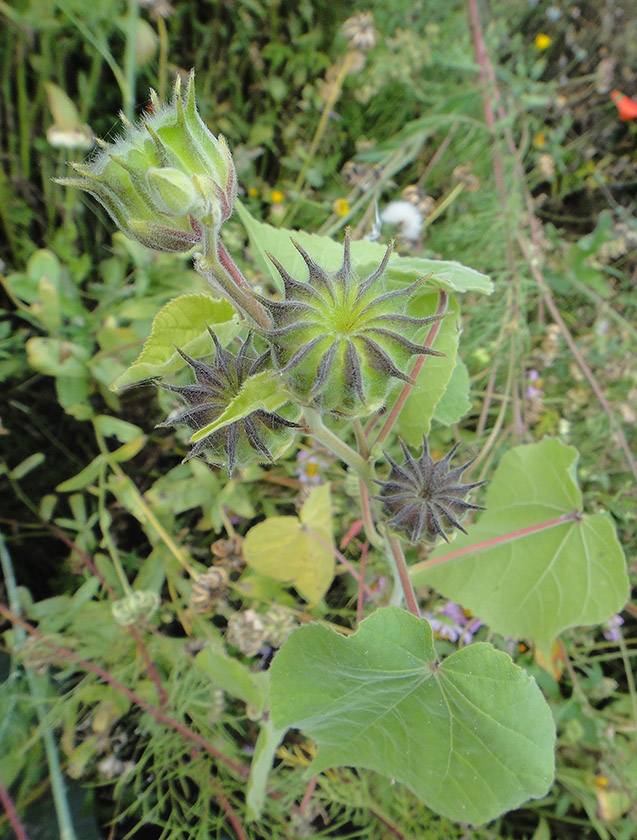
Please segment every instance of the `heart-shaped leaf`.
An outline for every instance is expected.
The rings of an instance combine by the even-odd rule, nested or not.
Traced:
[[[479,824],[546,792],[553,780],[555,731],[551,713],[536,683],[504,653],[485,643],[471,644],[439,663],[435,655],[431,625],[397,608],[383,608],[364,620],[356,633],[347,639],[317,623],[297,629],[278,653],[271,668],[271,713],[274,727],[299,727],[316,740],[319,750],[307,774],[342,765],[368,768],[405,784],[429,807],[450,819]]]
[[[492,629],[506,636],[532,639],[546,647],[564,629],[574,626],[600,623],[623,607],[630,594],[624,556],[612,523],[605,514],[579,515],[544,529],[518,533],[582,509],[582,496],[575,479],[578,450],[549,437],[538,443],[515,447],[504,455],[490,483],[483,503],[487,509],[478,522],[468,527],[469,535],[459,535],[450,548],[445,546],[434,551],[429,560],[476,546],[475,552],[429,567],[426,562],[412,567],[411,576],[415,584],[428,583],[444,595],[468,608]]]
[[[329,485],[321,485],[311,492],[301,509],[299,518],[292,516],[272,516],[248,530],[243,545],[243,554],[248,565],[259,573],[295,587],[301,596],[311,604],[317,603],[323,596],[333,580],[335,564],[334,554],[329,547],[333,542]]]

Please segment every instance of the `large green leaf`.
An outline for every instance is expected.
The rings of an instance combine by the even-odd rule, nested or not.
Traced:
[[[300,516],[273,516],[256,525],[247,532],[243,545],[243,554],[248,565],[259,573],[294,586],[303,598],[313,605],[321,599],[329,587],[334,577],[335,559],[330,547],[333,542],[329,485],[321,485],[312,491],[301,508]]]
[[[209,355],[215,350],[207,328],[212,326],[221,343],[226,344],[237,334],[239,327],[234,307],[227,301],[215,298],[206,293],[183,295],[170,301],[156,314],[151,332],[139,357],[110,387],[115,390],[164,375],[169,372],[180,368],[186,364],[175,348],[178,347],[193,356]]]
[[[434,419],[441,424],[449,426],[459,421],[471,408],[469,373],[464,362],[456,356],[456,363],[451,378],[445,391],[435,408]]]
[[[452,377],[456,362],[459,338],[459,308],[457,300],[454,296],[450,296],[448,310],[449,314],[440,322],[439,330],[432,347],[445,355],[436,357],[427,356],[416,379],[416,386],[412,388],[398,418],[395,428],[397,434],[411,446],[421,446],[423,434],[428,434],[432,418],[441,399],[450,391],[449,398],[458,401],[465,389],[461,379],[453,381]],[[421,317],[436,313],[438,304],[438,295],[417,295],[409,309],[409,313]],[[394,388],[392,394],[394,398],[401,392],[404,383],[398,383]],[[389,405],[393,404],[390,398]]]
[[[257,221],[241,203],[236,202],[236,211],[248,234],[253,255],[258,267],[277,287],[281,287],[281,279],[265,252],[271,252],[294,277],[305,281],[307,277],[307,267],[290,239],[297,241],[327,271],[334,272],[340,267],[343,257],[343,244],[329,237],[281,228]],[[389,285],[407,285],[427,276],[424,288],[464,292],[471,291],[490,294],[493,287],[488,277],[457,262],[432,260],[413,257],[401,257],[394,253],[391,258],[385,275]],[[380,264],[387,247],[364,238],[351,243],[352,265],[362,278],[370,273]]]
[[[383,608],[364,620],[355,634],[346,639],[330,629],[314,624],[297,629],[277,654],[271,668],[271,711],[274,727],[299,727],[316,740],[319,750],[307,774],[342,765],[369,768],[405,784],[429,807],[450,819],[479,824],[547,792],[553,778],[555,733],[551,713],[536,683],[505,654],[482,642],[463,648],[440,663],[435,655],[431,625],[397,608]]]
[[[412,580],[418,585],[425,583],[469,609],[497,632],[512,637],[531,638],[544,645],[549,643],[563,630],[572,626],[600,623],[623,607],[629,595],[629,586],[622,549],[617,540],[612,522],[606,514],[581,516],[545,529],[513,537],[495,545],[477,548],[475,552],[429,568],[421,564],[412,568]],[[504,455],[490,483],[483,503],[487,509],[476,524],[469,526],[467,536],[460,535],[451,547],[443,546],[432,553],[431,558],[476,545],[581,510],[583,498],[574,477],[578,450],[555,439],[546,439],[539,443],[516,447]]]

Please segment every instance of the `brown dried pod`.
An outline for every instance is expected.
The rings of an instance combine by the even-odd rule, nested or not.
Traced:
[[[189,602],[191,609],[198,614],[204,614],[210,612],[218,601],[224,596],[227,591],[229,578],[226,570],[221,567],[215,566],[209,569],[196,580],[193,585]]]

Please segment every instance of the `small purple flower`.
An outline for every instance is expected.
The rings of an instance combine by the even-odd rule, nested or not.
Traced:
[[[542,382],[539,372],[533,369],[527,373],[527,381],[528,383],[526,391],[526,397],[529,399],[533,399],[542,396],[543,393],[541,388]]]
[[[618,642],[620,637],[619,627],[624,624],[624,620],[620,615],[616,614],[603,623],[602,627],[604,628],[603,633],[604,638],[613,642]]]
[[[449,600],[442,608],[438,608],[433,612],[424,614],[436,635],[440,638],[455,642],[460,641],[462,645],[470,644],[476,632],[484,624],[481,620],[466,613],[460,605]]]

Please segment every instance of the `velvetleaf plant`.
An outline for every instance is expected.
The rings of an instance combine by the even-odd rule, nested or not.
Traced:
[[[405,784],[429,807],[450,818],[478,825],[547,792],[553,780],[555,732],[550,710],[534,680],[506,655],[484,642],[468,645],[441,661],[435,651],[431,626],[421,617],[403,547],[429,540],[447,540],[455,529],[467,534],[462,514],[483,508],[466,497],[484,482],[461,483],[471,462],[450,470],[454,449],[437,462],[430,456],[426,433],[453,374],[458,333],[456,292],[490,290],[486,278],[458,264],[401,258],[371,242],[352,242],[347,231],[342,248],[327,238],[276,230],[255,220],[238,201],[233,159],[223,138],[212,135],[197,111],[193,72],[183,93],[178,76],[171,103],[164,105],[151,93],[153,112],[135,126],[125,122],[123,136],[59,182],[85,190],[99,201],[124,233],[147,247],[166,252],[195,252],[193,265],[215,294],[220,294],[237,310],[234,322],[210,323],[211,308],[186,295],[170,302],[157,316],[145,350],[125,375],[127,385],[149,376],[148,349],[166,348],[177,335],[166,326],[188,313],[189,342],[161,352],[161,372],[187,366],[194,381],[186,385],[162,384],[184,403],[165,423],[184,423],[194,430],[190,454],[233,472],[252,463],[268,464],[284,456],[300,433],[307,434],[332,451],[359,480],[362,521],[372,549],[385,558],[395,583],[388,602],[362,621],[356,633],[348,638],[318,623],[296,629],[282,645],[270,669],[269,715],[262,718],[258,749],[260,769],[250,779],[248,797],[255,819],[265,797],[264,756],[272,758],[288,726],[306,730],[319,747],[308,774],[344,764],[376,770]],[[305,502],[299,517],[270,517],[247,532],[245,558],[249,566],[280,580],[292,581],[312,608],[325,594],[333,578],[329,488],[318,487]],[[257,294],[223,245],[220,231],[235,207],[246,228],[259,269],[282,287],[280,295]],[[580,620],[599,621],[621,608],[627,588],[620,550],[607,539],[609,553],[604,606],[579,613]],[[488,565],[490,544],[522,539],[545,528],[568,528],[577,536],[582,516],[564,511],[557,520],[517,522],[518,533],[501,532],[470,548]],[[531,589],[554,561],[521,553]],[[404,464],[380,453],[390,434],[399,432]],[[211,336],[211,355],[204,360],[188,352]],[[542,640],[540,606],[524,619]],[[549,462],[560,465],[561,485],[574,478],[568,466],[553,453]],[[297,581],[293,570],[267,569],[273,563],[293,565],[296,555],[304,576]],[[541,489],[506,475],[534,501]],[[595,589],[597,569],[590,565],[589,584]],[[411,424],[400,425],[403,411],[410,413]],[[418,435],[413,436],[413,414],[419,418]]]

